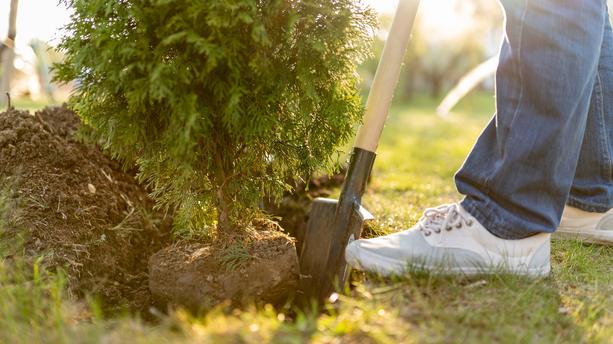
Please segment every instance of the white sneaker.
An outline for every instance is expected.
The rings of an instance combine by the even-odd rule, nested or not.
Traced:
[[[550,271],[550,234],[545,233],[519,240],[506,240],[498,238],[489,232],[471,215],[457,203],[426,210],[424,215],[414,227],[408,230],[377,238],[357,240],[350,243],[345,250],[346,261],[351,267],[381,274],[385,276],[400,275],[412,270],[425,270],[439,273],[464,274],[468,275],[501,273],[502,272],[539,277],[548,275]]]
[[[563,213],[561,222],[553,237],[557,239],[574,239],[587,242],[613,245],[613,209],[605,213],[595,213],[587,212],[577,208],[566,206]]]

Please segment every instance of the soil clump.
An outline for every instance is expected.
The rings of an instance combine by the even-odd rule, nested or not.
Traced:
[[[240,306],[256,300],[276,304],[285,301],[297,288],[299,276],[298,259],[293,239],[282,233],[277,225],[268,224],[269,229],[262,229],[262,221],[255,232],[249,235],[249,239],[222,247],[214,243],[178,242],[164,249],[152,256],[149,262],[149,288],[159,302],[186,307],[193,310],[208,309],[229,300],[235,306]]]

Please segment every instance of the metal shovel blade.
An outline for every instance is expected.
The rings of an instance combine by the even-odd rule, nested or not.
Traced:
[[[349,215],[349,224],[346,236],[342,237],[337,235],[334,227],[335,219],[338,215],[339,201],[333,199],[317,198],[313,202],[306,230],[300,258],[301,277],[300,284],[301,297],[307,300],[323,300],[336,290],[342,290],[348,274],[344,259],[334,266],[329,265],[329,253],[336,251],[332,248],[341,249],[344,255],[344,248],[350,240],[359,238],[365,223],[375,218],[356,201]]]
[[[346,263],[344,259],[345,248],[350,238],[359,239],[365,221],[373,219],[372,215],[361,206],[361,198],[364,193],[374,162],[379,139],[384,126],[399,76],[403,60],[409,40],[412,27],[420,0],[400,0],[367,101],[364,121],[358,133],[349,164],[347,175],[338,201],[329,199],[317,199],[313,204],[306,231],[300,259],[301,271],[301,298],[308,300],[316,299],[319,303],[326,299],[334,290],[343,291],[345,281],[347,277]]]

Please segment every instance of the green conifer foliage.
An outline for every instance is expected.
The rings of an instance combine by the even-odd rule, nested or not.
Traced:
[[[138,165],[140,178],[149,185],[160,204],[178,210],[178,227],[213,228],[230,232],[251,215],[264,195],[278,195],[289,186],[285,182],[288,177],[306,176],[316,169],[329,168],[336,162],[338,147],[349,139],[362,111],[357,85],[356,65],[364,59],[370,45],[374,20],[371,11],[351,0],[67,0],[74,13],[60,47],[68,58],[56,67],[57,79],[63,81],[76,80],[78,85],[70,103],[85,122],[93,128],[97,137],[115,157]]]

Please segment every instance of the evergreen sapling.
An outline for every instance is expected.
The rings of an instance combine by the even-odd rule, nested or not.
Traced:
[[[258,214],[258,204],[265,195],[279,196],[290,187],[286,181],[290,178],[310,176],[314,170],[333,169],[339,157],[338,147],[349,140],[362,113],[356,69],[369,50],[375,21],[371,11],[353,0],[213,0],[199,1],[177,0],[68,0],[74,12],[60,46],[67,59],[56,67],[56,79],[66,82],[76,80],[76,88],[70,103],[84,122],[92,128],[96,139],[115,157],[138,166],[140,179],[148,184],[160,205],[176,210],[176,227],[209,235],[232,234]]]

